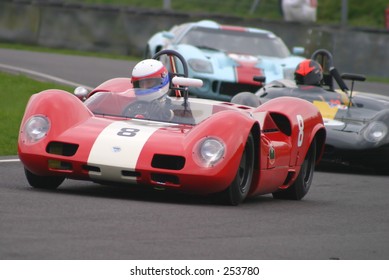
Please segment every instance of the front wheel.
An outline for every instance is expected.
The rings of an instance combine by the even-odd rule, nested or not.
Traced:
[[[295,182],[288,188],[284,190],[280,190],[273,193],[273,197],[278,199],[301,200],[308,192],[310,188],[313,178],[314,171],[316,160],[316,139],[314,139],[311,144],[300,170],[300,172]]]
[[[59,176],[42,176],[36,175],[31,172],[25,168],[24,170],[28,182],[33,188],[48,189],[55,189],[59,187],[63,181],[64,181],[65,177]]]
[[[241,203],[247,196],[249,192],[252,180],[254,167],[254,139],[251,133],[247,139],[245,146],[238,168],[237,172],[231,184],[225,191],[221,193],[219,198],[223,204],[232,205],[237,205]]]

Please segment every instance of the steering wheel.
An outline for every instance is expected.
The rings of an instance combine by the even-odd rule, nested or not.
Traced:
[[[165,49],[167,50],[162,50],[156,53],[152,58],[153,59],[160,59],[160,57],[164,55],[168,56],[170,66],[170,70],[169,74],[171,79],[176,76],[184,77],[188,78],[188,66],[186,61],[184,57],[179,53],[177,51],[173,50]],[[170,89],[174,90],[175,91],[175,95],[178,97],[182,96],[180,92],[185,92],[186,89],[184,87],[180,87],[176,86],[171,83],[170,84]],[[177,64],[177,60],[180,61],[183,69],[182,70],[183,73],[179,73],[178,70]]]
[[[138,100],[126,106],[123,110],[122,115],[126,117],[134,117],[139,116],[144,118],[148,118],[150,117],[149,115],[150,111],[149,110],[150,106],[149,102],[141,100]]]
[[[188,68],[187,63],[184,57],[179,53],[177,51],[166,49],[167,50],[162,50],[156,53],[152,58],[153,59],[158,59],[163,55],[167,55],[169,58],[170,67],[173,72],[169,73],[172,74],[175,76],[179,76],[188,77]],[[183,69],[183,74],[178,73],[177,70],[176,61],[173,59],[176,58],[181,62]]]
[[[165,103],[161,106],[158,101],[153,101],[149,102],[149,101],[138,100],[132,103],[131,103],[124,108],[122,115],[126,117],[132,118],[151,119],[162,121],[170,121],[174,118],[174,113],[169,103]]]

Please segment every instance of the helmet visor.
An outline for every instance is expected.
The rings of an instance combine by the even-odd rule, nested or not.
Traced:
[[[161,78],[145,78],[147,79],[143,79],[135,81],[133,83],[134,88],[145,89],[149,89],[157,87],[163,84],[163,79]]]

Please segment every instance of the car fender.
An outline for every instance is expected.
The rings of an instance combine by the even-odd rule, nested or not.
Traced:
[[[53,139],[58,139],[58,136],[69,129],[93,117],[93,113],[74,95],[65,91],[59,90],[46,90],[39,93],[32,95],[28,103],[20,126],[18,142],[18,149],[19,157],[24,164],[30,169],[34,169],[35,171],[42,170],[42,166],[46,166],[44,162],[39,163],[39,159],[36,157],[30,157],[31,154],[40,154],[42,155],[41,159],[44,160],[47,144]],[[31,117],[37,115],[44,116],[49,120],[50,128],[45,137],[34,143],[27,142],[27,136],[25,132],[25,124]]]
[[[281,130],[285,130],[285,134],[289,135],[292,146],[296,148],[292,150],[290,162],[290,167],[300,166],[304,160],[306,154],[314,138],[317,137],[318,143],[317,148],[319,156],[317,160],[319,160],[323,152],[326,133],[322,117],[318,109],[311,103],[302,99],[291,97],[279,97],[268,101],[257,108],[258,111],[267,111],[274,116],[277,114],[287,117],[289,124],[285,124],[281,122],[278,125]]]
[[[93,116],[93,114],[74,94],[61,90],[46,90],[31,96],[27,104],[21,124],[21,128],[32,115],[43,115],[48,117],[50,121],[55,123],[49,133],[56,133],[67,129],[77,123]]]
[[[225,182],[225,184],[221,184],[227,186],[231,183],[235,176],[248,136],[253,128],[253,126],[258,126],[258,123],[254,119],[249,116],[233,110],[229,110],[225,111],[222,111],[205,120],[200,124],[193,128],[188,134],[185,140],[184,146],[191,152],[199,141],[207,137],[214,137],[222,140],[226,146],[226,153],[223,162],[225,162],[219,167],[225,171],[222,172],[215,170],[220,177],[218,180]],[[260,143],[258,137],[255,137],[256,143]]]

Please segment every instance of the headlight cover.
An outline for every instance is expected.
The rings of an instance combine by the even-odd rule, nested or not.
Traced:
[[[189,59],[188,62],[188,64],[194,71],[202,73],[213,73],[213,67],[211,62],[205,60],[199,59]]]
[[[30,118],[26,123],[24,127],[24,131],[26,136],[26,139],[27,143],[31,143],[32,144],[37,142],[46,136],[48,132],[50,129],[50,122],[48,118],[42,115],[35,115]]]
[[[388,130],[387,126],[382,122],[380,121],[375,121],[369,124],[368,124],[364,131],[363,135],[366,141],[373,143],[377,143],[379,142],[387,136]]]
[[[214,137],[208,137],[201,140],[195,147],[193,153],[194,159],[196,163],[200,166],[205,167],[212,167],[219,163],[224,156],[226,149],[225,145],[223,141]]]

